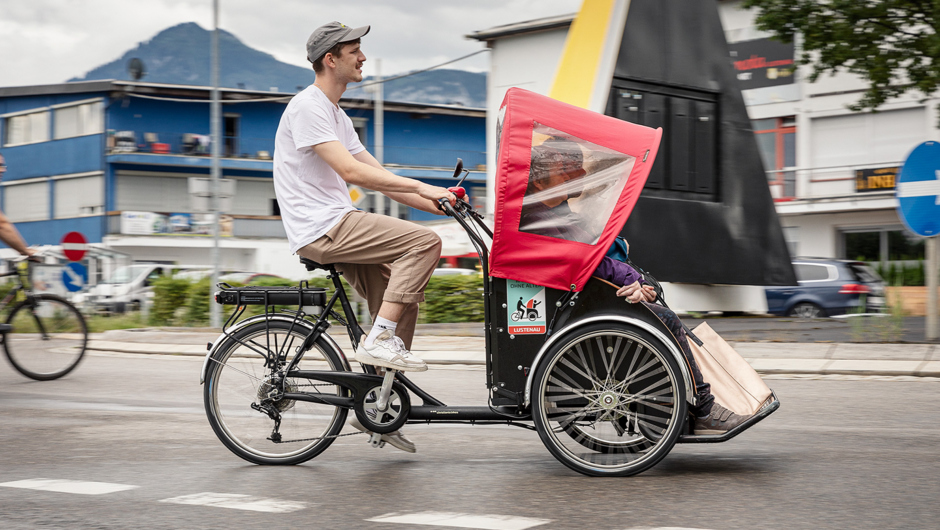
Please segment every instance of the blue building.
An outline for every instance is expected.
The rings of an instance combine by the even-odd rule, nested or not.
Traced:
[[[210,174],[210,88],[108,80],[51,85],[0,88],[0,151],[9,167],[0,186],[0,206],[31,245],[58,244],[65,232],[80,231],[95,245],[127,254],[134,260],[196,265],[209,264],[208,214],[203,213],[206,200],[198,198]],[[222,88],[223,132],[222,175],[231,194],[223,219],[222,265],[226,268],[298,276],[293,258],[289,260],[272,181],[272,159],[275,133],[281,115],[292,94]],[[459,156],[472,171],[465,185],[473,201],[482,208],[485,200],[485,110],[465,107],[384,102],[384,163],[391,172],[441,186],[453,185],[453,166]],[[394,203],[379,194],[356,189],[351,193],[358,207],[420,222],[441,218]],[[353,121],[365,146],[375,154],[375,114],[371,100],[342,100],[341,105]]]

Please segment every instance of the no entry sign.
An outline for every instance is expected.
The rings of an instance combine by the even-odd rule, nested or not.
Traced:
[[[61,245],[64,254],[69,261],[80,261],[84,256],[87,250],[87,240],[81,233],[72,231],[68,233],[62,238]]]

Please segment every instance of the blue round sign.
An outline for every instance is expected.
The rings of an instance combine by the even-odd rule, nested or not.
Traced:
[[[70,262],[64,267],[62,273],[62,281],[67,290],[71,292],[76,292],[81,290],[87,283],[87,270],[85,266],[80,263],[74,262]]]
[[[928,141],[917,146],[908,156],[901,170],[896,187],[896,196],[898,200],[898,215],[911,231],[921,236],[930,237],[940,234],[940,142]]]

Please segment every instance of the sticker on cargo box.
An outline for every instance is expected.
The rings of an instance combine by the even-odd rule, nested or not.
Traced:
[[[545,287],[507,279],[507,298],[508,328],[509,333],[517,335],[526,334],[546,334],[546,328]]]

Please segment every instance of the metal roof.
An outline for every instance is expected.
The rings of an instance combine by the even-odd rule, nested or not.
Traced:
[[[481,41],[489,41],[501,38],[550,30],[569,27],[575,17],[575,14],[562,15],[537,19],[499,26],[488,29],[475,32],[464,37]]]
[[[115,80],[95,80],[44,85],[0,87],[0,97],[9,97],[103,92],[137,93],[154,96],[202,98],[209,99],[212,87],[191,85],[166,84]],[[476,117],[485,117],[486,111],[482,109],[457,105],[440,105],[404,102],[385,101],[385,110],[392,111],[425,114],[456,115]],[[220,87],[220,96],[224,102],[259,100],[282,100],[286,104],[296,93],[262,91]],[[345,108],[372,108],[374,102],[369,99],[350,99],[342,98],[341,105]]]

